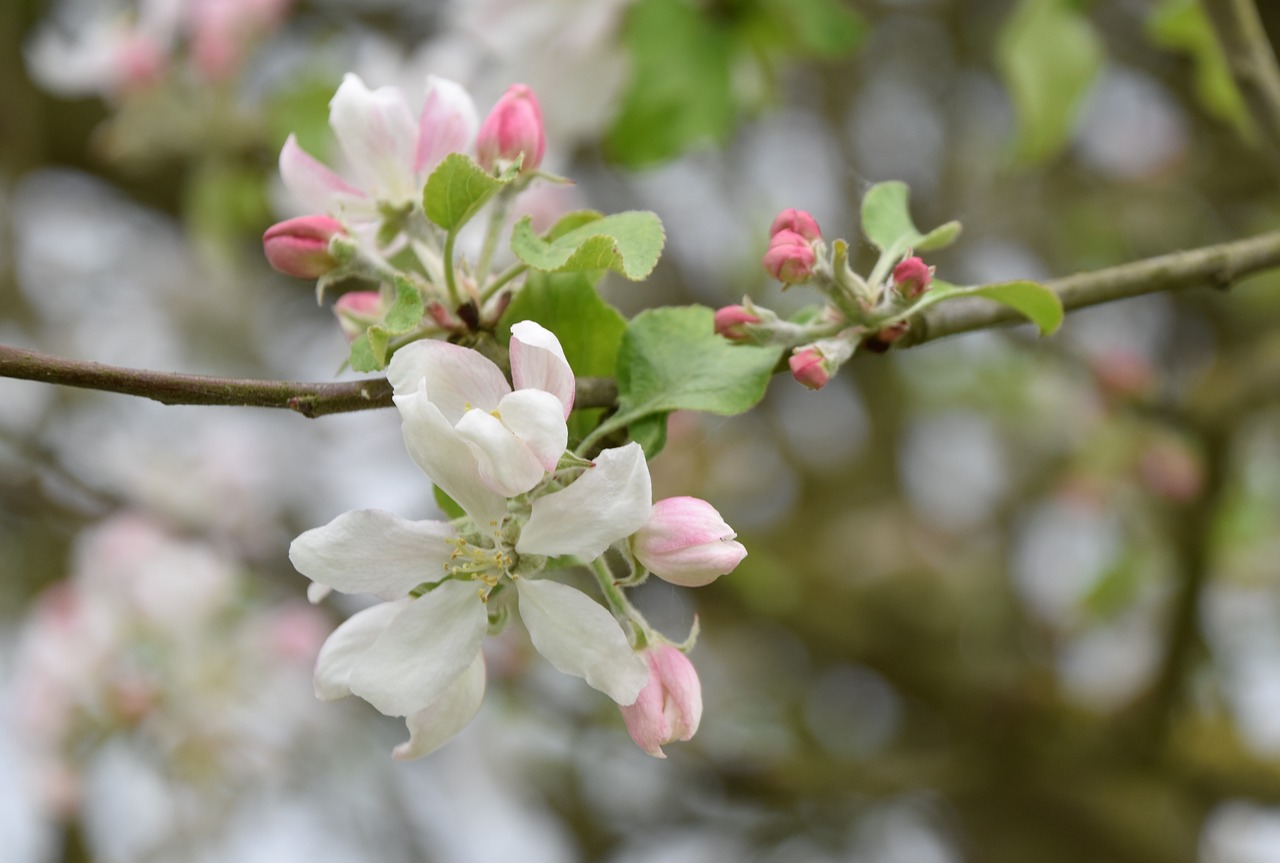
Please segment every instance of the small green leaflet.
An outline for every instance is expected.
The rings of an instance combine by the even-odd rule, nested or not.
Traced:
[[[503,187],[510,183],[518,174],[518,168],[513,168],[501,177],[492,176],[466,154],[450,153],[429,176],[423,194],[424,211],[430,220],[442,228],[455,231],[468,221]]]
[[[408,333],[419,326],[424,313],[422,298],[417,288],[405,278],[398,276],[394,279],[395,299],[384,315],[381,323],[370,326],[365,333],[355,339],[351,345],[350,364],[353,370],[363,372],[376,371],[385,367],[387,360],[387,349],[390,336]]]
[[[869,189],[863,198],[861,213],[863,234],[881,251],[897,256],[910,248],[918,252],[936,250],[951,244],[961,233],[961,224],[956,221],[948,222],[923,235],[913,224],[908,205],[909,190],[906,184],[898,181],[877,183]]]
[[[612,270],[632,280],[641,280],[648,276],[658,261],[665,241],[663,228],[656,214],[646,211],[629,211],[593,219],[550,239],[539,238],[533,231],[530,218],[526,217],[516,224],[511,239],[511,248],[520,260],[532,268],[549,272]]]
[[[1023,280],[969,287],[960,287],[935,279],[932,287],[907,313],[908,317],[936,303],[957,297],[981,297],[994,301],[1018,311],[1038,327],[1042,335],[1052,334],[1061,325],[1064,315],[1064,310],[1059,296],[1044,285],[1028,280]]]

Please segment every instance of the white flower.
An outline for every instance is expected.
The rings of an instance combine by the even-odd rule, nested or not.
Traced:
[[[573,377],[556,337],[533,322],[514,325],[511,349],[514,393],[495,365],[474,351],[441,342],[418,342],[397,352],[389,368],[410,454],[426,474],[465,509],[469,518],[454,522],[410,521],[376,510],[349,512],[296,538],[289,551],[294,566],[317,584],[346,593],[370,593],[388,601],[351,616],[326,642],[317,661],[315,681],[317,697],[328,700],[356,694],[387,715],[406,716],[411,740],[396,749],[396,758],[418,757],[436,749],[466,725],[479,709],[485,687],[481,643],[491,621],[514,603],[536,649],[560,671],[579,677],[623,706],[634,702],[647,681],[648,669],[611,613],[585,594],[566,585],[534,577],[545,557],[570,556],[590,561],[646,524],[650,511],[652,486],[642,449],[636,443],[605,451],[563,487],[522,498],[555,469],[566,444],[565,418],[572,404]]]
[[[428,76],[427,93],[421,113],[416,119],[401,90],[391,86],[370,91],[356,74],[348,73],[330,103],[330,125],[355,179],[348,181],[304,151],[291,134],[280,154],[279,168],[286,187],[308,210],[361,221],[378,221],[380,204],[398,207],[417,202],[427,177],[448,153],[465,150],[473,142],[479,122],[473,100],[459,84],[437,76]]]

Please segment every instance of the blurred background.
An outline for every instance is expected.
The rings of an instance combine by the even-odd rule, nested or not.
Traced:
[[[779,376],[761,407],[740,418],[673,415],[667,449],[653,463],[656,496],[701,495],[723,512],[751,553],[735,573],[696,593],[650,583],[637,601],[676,640],[699,615],[703,634],[693,654],[707,701],[701,732],[658,762],[633,747],[611,701],[545,665],[516,630],[486,646],[491,684],[481,716],[443,751],[406,765],[388,757],[405,729],[361,702],[317,703],[309,677],[317,645],[357,604],[310,605],[285,553],[292,537],[351,508],[380,507],[414,519],[436,516],[430,486],[405,455],[394,410],[318,418],[247,408],[164,407],[141,399],[0,379],[0,861],[536,861],[856,863],[1280,861],[1280,281],[1266,274],[1232,288],[1155,295],[1071,314],[1057,337],[1036,341],[1024,329],[978,333],[852,362],[819,393]],[[347,355],[341,332],[308,283],[274,274],[261,256],[261,231],[296,210],[277,178],[276,155],[290,131],[318,158],[333,155],[326,105],[346,70],[420,100],[428,72],[462,81],[483,113],[512,81],[538,93],[549,137],[546,167],[578,180],[565,206],[654,209],[667,225],[667,254],[648,283],[605,282],[604,293],[629,315],[652,305],[756,301],[786,311],[816,298],[778,291],[759,267],[771,218],[785,206],[812,211],[828,238],[848,237],[865,267],[874,258],[856,233],[858,200],[873,181],[907,180],[917,225],[963,220],[961,242],[929,260],[952,283],[1052,277],[1269,231],[1280,221],[1280,163],[1245,109],[1195,0],[414,0],[5,0],[0,6],[0,342],[137,368],[294,380],[331,380]],[[1280,6],[1259,2],[1274,42],[1280,41]]]

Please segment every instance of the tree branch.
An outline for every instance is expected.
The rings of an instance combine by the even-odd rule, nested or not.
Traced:
[[[1227,59],[1231,74],[1273,154],[1280,154],[1280,69],[1253,0],[1204,0],[1204,7]]]
[[[1059,295],[1066,311],[1152,293],[1198,285],[1226,289],[1246,276],[1280,265],[1280,230],[1246,239],[1157,257],[1118,266],[1047,281],[1045,285]],[[925,311],[895,347],[908,347],[949,336],[1011,323],[1025,322],[1025,318],[1012,309],[984,299],[970,298],[941,303]]]
[[[311,383],[224,378],[150,371],[68,359],[25,349],[0,345],[0,376],[146,397],[165,404],[244,406],[287,408],[308,417],[392,406],[392,389],[386,378],[371,378],[349,382]],[[575,405],[582,407],[600,407],[612,405],[617,399],[616,384],[607,378],[578,378]]]
[[[291,409],[308,417],[392,406],[392,389],[384,377],[333,383],[310,383],[222,378],[141,370],[67,359],[35,351],[0,345],[0,376],[146,397],[167,404],[253,406]],[[1280,234],[1279,230],[1251,238],[1163,256],[1050,281],[1045,284],[1059,295],[1067,311],[1140,295],[1201,284],[1224,288],[1251,274],[1280,265]],[[976,298],[946,302],[924,312],[896,347],[908,347],[952,335],[1024,321],[1016,311],[992,302]],[[584,408],[614,406],[617,398],[616,382],[607,378],[578,378],[575,405]]]

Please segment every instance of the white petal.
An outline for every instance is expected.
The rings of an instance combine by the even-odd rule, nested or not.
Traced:
[[[417,126],[402,93],[395,87],[383,87],[371,92],[356,74],[348,73],[330,103],[330,124],[352,168],[375,198],[397,203],[413,200],[419,191],[415,186],[413,167],[417,136]]]
[[[513,497],[530,489],[544,477],[546,471],[536,455],[509,429],[496,417],[482,410],[472,410],[467,413],[457,425],[456,430],[459,436],[471,445],[476,458],[480,479],[487,488],[505,498]]]
[[[279,169],[285,186],[301,205],[311,212],[337,214],[365,199],[364,193],[346,182],[336,173],[304,151],[298,144],[295,136],[291,134],[283,146],[279,160]]]
[[[466,671],[447,687],[438,700],[422,710],[408,716],[406,722],[411,738],[394,749],[393,757],[398,760],[410,760],[430,754],[448,741],[468,724],[478,712],[483,700],[486,680],[486,672],[483,654],[479,652]]]
[[[575,393],[575,377],[556,336],[534,321],[522,321],[513,325],[511,331],[510,354],[512,369],[512,378],[516,389],[534,388],[552,393],[561,401],[566,419],[572,409]]]
[[[377,639],[397,615],[406,608],[410,601],[406,599],[395,602],[381,603],[356,613],[334,630],[322,646],[317,657],[314,675],[315,695],[323,701],[332,701],[351,695],[349,684],[352,670],[364,653]]]
[[[469,149],[475,137],[479,123],[477,112],[472,98],[460,84],[431,74],[427,79],[427,92],[419,122],[414,167],[415,172],[423,181],[449,152],[461,152]]]
[[[455,547],[449,540],[456,536],[451,526],[444,522],[407,520],[379,509],[346,512],[324,526],[307,531],[294,540],[289,549],[290,560],[299,571],[314,581],[345,593],[372,593],[386,600],[402,597],[421,583],[438,581],[444,574],[444,567]]]
[[[506,500],[487,488],[480,480],[479,468],[475,452],[427,397],[424,388],[415,393],[395,396],[394,400],[402,416],[402,432],[409,455],[424,473],[465,511],[480,528],[498,521],[506,514]]]
[[[516,547],[519,552],[550,556],[569,555],[585,560],[595,559],[614,542],[630,535],[646,523],[652,504],[651,482],[643,451],[637,443],[632,442],[622,447],[605,450],[595,460],[595,466],[584,471],[582,475],[565,489],[535,500]]]
[[[421,597],[410,601],[359,659],[351,673],[350,690],[386,715],[406,716],[424,709],[441,697],[449,685],[471,665],[479,651],[487,626],[487,614],[473,582],[450,580]]]
[[[568,428],[562,410],[562,403],[552,394],[535,388],[516,391],[504,397],[497,408],[502,422],[509,429],[532,451],[546,471],[554,470],[568,443]]]
[[[543,579],[519,579],[516,583],[519,599],[519,611],[536,649],[561,672],[584,678],[588,684],[624,705],[633,703],[648,679],[648,665],[631,647],[619,624],[607,610],[578,590],[556,582]]]
[[[397,394],[416,393],[424,381],[429,397],[451,424],[456,424],[470,407],[488,411],[496,409],[504,396],[512,390],[499,368],[477,351],[437,340],[420,340],[403,347],[393,355],[387,370],[387,376]]]

